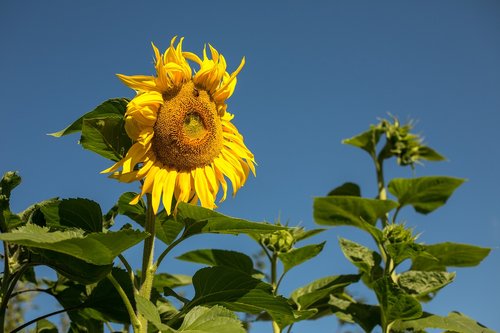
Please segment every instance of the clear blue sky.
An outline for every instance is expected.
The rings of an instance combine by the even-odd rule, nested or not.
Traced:
[[[13,208],[18,212],[31,203],[54,197],[87,197],[99,202],[105,211],[110,208],[121,192],[136,189],[136,185],[119,184],[98,173],[111,163],[79,147],[77,134],[57,140],[45,134],[60,129],[108,98],[134,95],[132,91],[119,82],[115,74],[153,74],[151,41],[164,50],[173,35],[185,36],[185,49],[199,53],[205,43],[211,43],[226,56],[231,71],[236,68],[243,55],[247,60],[228,110],[236,115],[235,122],[259,164],[256,178],[251,178],[235,199],[230,199],[220,206],[219,212],[258,221],[281,219],[313,229],[312,200],[345,181],[359,182],[366,197],[375,195],[374,174],[367,155],[339,142],[362,131],[389,112],[403,119],[417,119],[417,132],[423,133],[427,143],[448,157],[449,161],[416,168],[415,175],[451,175],[468,179],[446,206],[425,218],[405,209],[400,216],[422,233],[421,241],[428,243],[450,241],[474,244],[494,248],[492,252],[478,269],[458,269],[457,280],[424,309],[442,315],[457,309],[500,332],[500,288],[498,282],[500,271],[500,149],[498,137],[500,114],[500,2],[492,0],[390,1],[144,1],[23,1],[1,0],[0,7],[0,171],[18,170],[24,182],[14,193]],[[337,228],[318,235],[312,242],[329,241],[322,254],[302,268],[291,271],[283,285],[284,294],[307,282],[323,276],[355,272],[340,253],[337,242],[339,236],[363,242],[367,239],[359,232],[346,228]],[[247,237],[208,236],[188,241],[174,256],[196,247],[218,247],[253,253],[258,249]],[[336,320],[332,318],[295,325],[294,332],[335,332]],[[166,260],[164,269],[171,273],[192,274],[198,266]],[[410,169],[388,168],[388,176],[413,176]],[[252,332],[270,332],[270,326],[258,324]],[[364,296],[368,293],[360,288],[357,295]]]

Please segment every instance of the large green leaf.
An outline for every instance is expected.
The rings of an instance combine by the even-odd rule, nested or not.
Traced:
[[[189,285],[193,282],[191,276],[179,274],[158,273],[154,276],[153,287],[155,288],[161,293],[165,287],[173,289],[179,287]]]
[[[398,319],[408,320],[418,318],[422,315],[422,309],[420,303],[412,296],[406,293],[395,284],[390,277],[385,276],[374,282],[373,286],[380,304],[385,314],[386,320],[390,323]]]
[[[70,199],[51,201],[40,206],[40,209],[44,216],[46,226],[54,228],[78,228],[90,232],[102,232],[102,212],[98,203],[87,199],[77,198],[75,199]]]
[[[331,309],[334,314],[342,320],[351,323],[355,323],[361,326],[365,332],[371,332],[375,326],[380,325],[380,308],[377,306],[350,301],[331,295],[330,296],[329,305],[331,305]]]
[[[398,321],[391,327],[398,332],[406,332],[421,331],[427,328],[434,328],[446,330],[447,332],[464,333],[495,333],[493,330],[489,329],[476,321],[458,312],[451,312],[446,317],[435,315],[428,313],[424,313],[420,318],[407,321]]]
[[[164,210],[156,215],[155,221],[156,237],[160,240],[168,245],[172,243],[177,237],[179,233],[183,230],[184,226],[182,222],[178,221],[172,216],[168,216]],[[120,196],[117,205],[118,209],[118,213],[127,216],[140,225],[144,227],[146,216],[146,209],[144,201],[141,198],[138,203],[131,206],[130,201],[138,194],[133,192],[126,192]]]
[[[92,233],[84,236],[82,232],[77,230],[49,232],[49,228],[40,227],[36,225],[30,224],[8,233],[0,234],[0,240],[6,241],[31,248],[49,250],[69,255],[95,265],[106,265],[111,264],[116,256],[131,247],[138,243],[147,237],[148,233],[131,230],[123,230],[115,232],[101,233]]]
[[[246,220],[227,216],[206,208],[181,202],[178,207],[177,221],[182,221],[186,226],[186,228],[184,236],[187,237],[198,234],[207,233],[234,234],[253,234],[270,233],[279,230],[287,229],[284,227],[266,223],[251,222]]]
[[[284,253],[279,253],[278,256],[282,263],[284,268],[284,272],[287,272],[294,267],[299,265],[317,256],[323,249],[325,242],[318,244],[313,244],[309,245],[299,248],[292,249],[291,251]]]
[[[103,117],[101,118],[83,119],[82,132],[80,143],[84,149],[90,150],[104,157],[114,161],[117,161],[123,158],[133,143],[124,130],[124,118],[110,117]]]
[[[388,189],[398,200],[401,206],[412,205],[416,211],[423,214],[427,214],[444,205],[453,192],[465,181],[463,179],[441,176],[427,176],[429,177],[412,178],[408,179],[404,178],[396,178],[391,180],[388,185]]]
[[[360,186],[356,184],[351,182],[346,182],[340,186],[335,188],[328,193],[328,196],[352,196],[361,197],[361,191]]]
[[[340,237],[339,241],[341,249],[347,259],[357,267],[370,278],[371,282],[381,276],[382,272],[382,268],[380,266],[382,259],[380,255],[376,252],[364,246],[352,241]]]
[[[432,259],[432,256],[425,252],[425,246],[414,242],[413,240],[409,242],[405,242],[393,243],[385,244],[384,246],[386,250],[394,261],[396,266],[405,260],[408,259],[414,258],[420,255],[426,256]]]
[[[201,305],[209,305],[218,304],[234,311],[258,314],[265,311],[277,322],[280,327],[284,327],[295,321],[294,315],[291,308],[286,299],[280,296],[274,296],[272,293],[272,286],[259,280],[255,279],[240,271],[228,267],[220,266],[204,268],[196,272],[193,278],[193,284],[195,291],[195,295],[191,302],[186,305],[184,311],[191,309],[196,306]]]
[[[251,258],[245,254],[234,251],[214,249],[201,249],[199,250],[194,250],[183,254],[177,257],[177,259],[192,262],[204,264],[212,266],[226,266],[243,272],[251,275],[253,271],[253,262]]]
[[[350,284],[358,281],[360,277],[359,275],[340,275],[338,276],[332,276],[321,278],[310,283],[293,291],[289,298],[297,305],[299,309],[303,310],[317,307],[318,304],[328,304],[330,294],[342,292],[344,288]]]
[[[408,293],[415,296],[425,296],[442,288],[453,281],[456,273],[452,273],[437,271],[408,271],[399,275],[398,279],[398,283],[402,289],[403,289]]]
[[[465,244],[446,242],[430,245],[423,245],[426,253],[430,254],[433,257],[425,256],[418,256],[413,259],[411,270],[427,271],[444,270],[448,267],[472,267],[478,265],[489,253],[491,249]]]
[[[158,329],[164,332],[174,332],[170,327],[166,325],[161,322],[160,314],[158,310],[154,304],[150,301],[142,296],[138,295],[135,295],[135,299],[138,312],[141,314]]]
[[[355,146],[360,148],[368,152],[371,156],[375,156],[376,152],[376,147],[381,135],[384,132],[380,129],[375,127],[376,126],[371,126],[369,130],[359,134],[351,138],[345,139],[341,142],[344,144],[347,144]]]
[[[331,196],[327,197],[314,198],[314,218],[317,224],[337,226],[344,225],[354,226],[367,231],[377,238],[380,238],[380,231],[373,227],[376,223],[378,219],[384,216],[391,210],[397,207],[397,203],[390,200],[382,200],[361,198],[352,196]]]
[[[52,268],[62,275],[70,279],[86,285],[95,283],[105,278],[112,268],[112,264],[104,265],[95,265],[76,258],[69,255],[48,250],[36,249],[36,253],[31,253],[31,260],[36,263],[48,266]]]
[[[194,307],[185,317],[183,322],[177,332],[188,333],[245,333],[246,331],[241,322],[235,314],[221,306],[216,305],[210,308],[201,306]]]

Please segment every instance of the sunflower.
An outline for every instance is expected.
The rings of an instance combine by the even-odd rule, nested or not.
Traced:
[[[175,36],[165,53],[161,54],[154,44],[156,76],[137,75],[133,76],[117,75],[125,84],[136,91],[137,95],[128,103],[125,115],[125,129],[128,135],[134,142],[123,159],[102,172],[107,173],[113,172],[112,177],[124,182],[143,180],[141,192],[130,202],[135,205],[144,194],[151,193],[153,211],[157,213],[161,201],[168,214],[171,214],[173,198],[178,202],[200,203],[204,207],[214,210],[219,189],[223,188],[220,203],[226,199],[228,188],[226,178],[231,182],[234,195],[245,183],[250,171],[255,175],[255,165],[254,156],[245,145],[243,137],[231,122],[234,116],[227,111],[226,100],[233,94],[237,81],[236,77],[244,66],[244,57],[238,68],[231,74],[227,73],[225,57],[209,44],[210,58],[204,46],[202,59],[193,53],[182,51],[182,37],[175,47]],[[188,60],[199,66],[199,70],[193,73]]]

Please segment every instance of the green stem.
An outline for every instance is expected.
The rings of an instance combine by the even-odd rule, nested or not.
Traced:
[[[128,297],[125,292],[121,286],[112,275],[111,273],[107,275],[107,277],[113,285],[117,291],[121,298],[126,308],[128,313],[135,333],[143,332],[142,330],[143,328],[141,323],[136,315],[132,305]]]
[[[7,307],[7,304],[12,294],[19,279],[21,278],[25,271],[30,265],[29,263],[26,263],[21,266],[17,272],[15,272],[7,283],[3,285],[2,291],[2,299],[0,305],[0,332],[4,331]],[[4,279],[7,280],[5,277],[4,275]],[[4,289],[6,286],[6,290]]]
[[[153,261],[154,253],[155,229],[155,214],[152,205],[152,197],[149,193],[146,195],[147,201],[147,205],[145,227],[145,231],[151,234],[145,239],[144,244],[142,267],[141,282],[139,293],[140,295],[148,300],[150,299],[154,276],[156,272],[156,266]],[[139,313],[139,318],[142,325],[142,332],[147,332],[148,323],[146,318]]]
[[[0,307],[0,332],[4,332],[5,320],[6,308],[7,304],[6,300],[10,299],[7,296],[7,291],[9,286],[10,276],[9,253],[8,245],[7,242],[3,242],[4,252],[4,271],[2,279],[2,284],[1,291],[2,301]]]
[[[277,286],[278,288],[277,281],[277,265],[278,257],[276,253],[273,253],[271,259],[271,284],[273,288],[273,294],[276,295],[277,293]],[[272,324],[273,329],[273,333],[281,333],[281,329],[275,321],[273,321]]]

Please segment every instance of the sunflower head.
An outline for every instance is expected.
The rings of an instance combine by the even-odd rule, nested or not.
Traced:
[[[153,208],[156,213],[162,201],[167,213],[171,214],[173,198],[177,202],[189,202],[195,204],[199,201],[203,207],[213,209],[220,187],[222,191],[221,201],[225,200],[228,188],[226,178],[231,182],[234,195],[244,184],[251,170],[255,176],[255,165],[254,156],[245,145],[242,136],[231,122],[234,116],[227,112],[226,100],[233,94],[237,81],[236,77],[245,64],[244,57],[239,66],[232,74],[228,74],[225,58],[209,45],[210,57],[204,47],[202,59],[193,53],[182,51],[182,37],[176,46],[174,36],[168,49],[162,55],[154,45],[156,76],[137,75],[133,76],[117,75],[125,84],[136,91],[137,95],[129,102],[125,116],[125,128],[127,133],[134,142],[124,158],[102,172],[106,173],[113,172],[112,177],[124,182],[143,180],[141,192],[131,203],[136,203],[145,193],[151,193]],[[195,63],[199,68],[194,74],[188,61]]]

